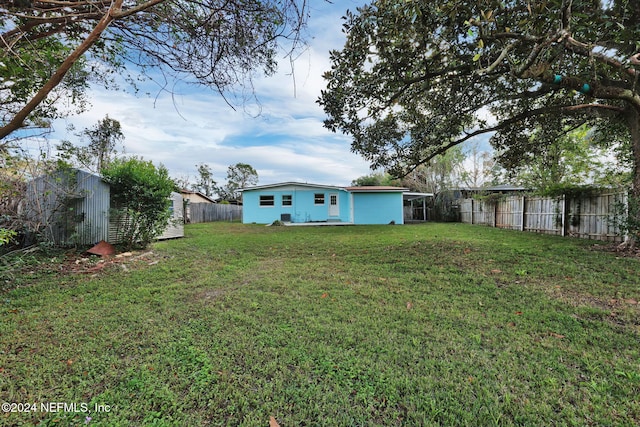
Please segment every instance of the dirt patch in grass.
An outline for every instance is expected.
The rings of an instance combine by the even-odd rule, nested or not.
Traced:
[[[217,289],[208,289],[202,290],[198,292],[193,296],[196,301],[201,301],[206,303],[215,301],[217,300],[226,294],[227,290],[223,289]]]
[[[596,318],[603,321],[621,326],[630,327],[636,331],[640,330],[640,302],[633,298],[603,298],[588,294],[557,290],[551,294],[555,298],[576,308],[587,309],[583,312],[576,315],[579,317],[585,317]]]
[[[595,243],[590,248],[592,251],[613,253],[620,257],[631,258],[637,258],[640,262],[640,246],[636,245],[632,247],[624,246],[619,243]]]
[[[144,266],[154,265],[163,261],[162,256],[150,250],[128,252],[112,256],[101,257],[71,250],[51,252],[34,251],[17,254],[0,262],[0,291],[8,291],[20,287],[30,286],[43,279],[50,280],[54,278],[62,279],[72,276],[84,276],[92,278],[97,277],[102,274],[108,274],[115,269],[126,271],[135,270]]]
[[[61,267],[64,273],[86,274],[96,274],[105,269],[110,267],[119,266],[124,270],[140,265],[154,265],[160,262],[160,258],[153,251],[141,251],[137,252],[126,252],[114,256],[98,257],[87,257],[82,254],[69,255]]]
[[[556,296],[563,301],[566,302],[575,307],[582,306],[587,306],[604,310],[629,309],[636,309],[636,311],[640,311],[640,306],[637,300],[631,298],[625,299],[606,299],[586,294],[568,293],[560,293],[558,292]]]

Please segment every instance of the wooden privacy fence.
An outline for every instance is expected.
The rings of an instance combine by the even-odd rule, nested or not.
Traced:
[[[222,221],[228,221],[241,220],[242,216],[242,206],[229,204],[205,203],[191,203],[186,205],[185,214],[185,223],[196,223]]]
[[[487,200],[460,199],[460,218],[463,223],[487,225],[487,226],[548,234],[612,241],[623,241],[625,237],[616,226],[616,216],[621,214],[621,207],[626,206],[627,198],[626,193],[603,193],[597,195],[571,198],[565,196],[557,198],[526,196],[509,196],[504,198]]]

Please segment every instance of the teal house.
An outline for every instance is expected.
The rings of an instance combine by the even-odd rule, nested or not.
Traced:
[[[290,182],[258,186],[243,189],[243,223],[269,224],[277,220],[292,224],[315,223],[369,224],[403,224],[403,194],[408,189],[396,187],[382,186],[342,187]]]

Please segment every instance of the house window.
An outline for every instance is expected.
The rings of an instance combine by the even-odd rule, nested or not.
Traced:
[[[272,195],[262,195],[260,196],[260,200],[259,202],[260,206],[274,206],[274,196]]]
[[[292,195],[282,195],[282,206],[292,206]]]
[[[315,193],[314,196],[314,204],[317,205],[324,205],[325,201],[325,197],[324,193]]]

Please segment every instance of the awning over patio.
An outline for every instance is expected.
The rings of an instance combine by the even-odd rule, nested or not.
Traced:
[[[431,197],[435,197],[433,193],[405,192],[403,192],[403,203],[405,206],[405,222],[418,221],[426,221],[428,218],[426,200]]]

